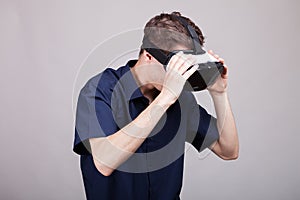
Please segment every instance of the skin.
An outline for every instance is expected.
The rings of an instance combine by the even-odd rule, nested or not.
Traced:
[[[144,111],[129,124],[110,136],[98,138],[93,138],[89,140],[95,165],[99,172],[108,177],[116,168],[130,157],[144,141],[169,107],[176,101],[180,94],[187,79],[196,71],[196,66],[187,71],[191,65],[195,64],[195,60],[192,55],[184,55],[181,51],[171,58],[166,70],[153,56],[145,50],[140,56],[135,66],[130,69],[143,95],[149,99],[149,105]],[[232,160],[238,158],[239,148],[238,136],[234,119],[229,102],[227,92],[228,68],[224,63],[224,60],[210,51],[210,53],[226,66],[224,72],[208,90],[213,100],[217,116],[217,124],[220,135],[219,139],[209,147],[216,155],[225,160]],[[184,49],[181,46],[177,49]]]

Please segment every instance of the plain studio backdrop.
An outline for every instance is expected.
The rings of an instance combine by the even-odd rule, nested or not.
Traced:
[[[299,116],[299,99],[298,78],[300,72],[299,55],[300,5],[298,0],[258,0],[159,1],[123,1],[31,0],[24,1],[8,0],[0,0],[0,67],[1,103],[0,148],[1,159],[0,172],[0,199],[8,200],[71,199],[84,199],[84,189],[79,166],[79,157],[72,152],[74,132],[74,100],[85,79],[91,75],[101,72],[106,66],[99,66],[108,57],[105,53],[97,57],[99,64],[97,69],[87,65],[82,66],[87,57],[96,46],[125,31],[141,29],[150,18],[162,12],[180,11],[198,24],[206,36],[206,49],[212,49],[224,58],[229,68],[229,94],[238,129],[240,142],[240,157],[235,161],[223,161],[213,154],[201,156],[192,148],[187,145],[183,186],[181,196],[183,200],[206,199],[250,200],[255,199],[300,199]],[[108,47],[105,52],[108,54],[124,46],[122,42]],[[130,39],[133,45],[128,50],[138,49],[141,37]]]

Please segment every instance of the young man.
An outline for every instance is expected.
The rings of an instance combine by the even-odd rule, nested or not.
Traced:
[[[80,92],[77,108],[74,151],[81,155],[81,168],[87,199],[116,200],[122,199],[135,200],[153,199],[158,200],[170,200],[179,199],[182,183],[184,152],[184,141],[190,142],[199,152],[208,147],[217,155],[225,160],[237,159],[239,150],[237,132],[227,95],[227,67],[212,85],[207,88],[213,100],[218,120],[208,114],[205,109],[198,105],[192,93],[183,89],[189,77],[196,71],[195,56],[180,52],[172,56],[166,67],[142,47],[138,60],[129,61],[126,65],[115,70],[108,69],[89,80]],[[199,28],[189,19],[176,12],[169,14],[162,14],[154,17],[146,24],[144,37],[165,53],[175,50],[188,50],[192,48],[188,32],[176,16],[182,16],[196,32],[202,46],[205,38]],[[214,55],[220,62],[225,63],[218,56]]]

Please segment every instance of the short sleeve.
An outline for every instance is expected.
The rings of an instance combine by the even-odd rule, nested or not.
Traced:
[[[85,86],[81,90],[78,99],[76,112],[75,131],[75,135],[74,142],[73,151],[81,155],[86,155],[90,153],[90,146],[88,140],[89,138],[104,137],[114,133],[118,130],[118,126],[115,124],[113,116],[110,105],[110,101],[109,92],[104,91],[99,87],[98,83],[100,79],[94,78],[87,82]],[[110,88],[102,87],[108,90]]]
[[[219,139],[219,133],[217,127],[217,122],[216,118],[212,116],[202,107],[196,103],[190,111],[188,123],[188,128],[187,139],[186,141],[190,143],[200,152],[206,148],[210,147],[215,141]]]

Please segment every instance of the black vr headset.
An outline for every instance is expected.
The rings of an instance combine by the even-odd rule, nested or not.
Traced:
[[[188,24],[187,20],[182,17],[175,15],[171,16],[178,19],[180,23],[184,26],[191,37],[193,44],[193,50],[181,50],[185,54],[192,54],[196,56],[198,68],[187,80],[189,84],[185,84],[184,90],[196,91],[200,91],[206,89],[210,85],[214,83],[219,75],[223,72],[224,68],[223,64],[207,52],[201,47],[199,39],[197,34],[193,27]],[[176,54],[179,51],[174,51],[166,53],[161,49],[151,42],[148,38],[144,37],[143,40],[142,49],[146,50],[149,53],[155,58],[162,64],[166,67],[168,63],[172,56]]]

